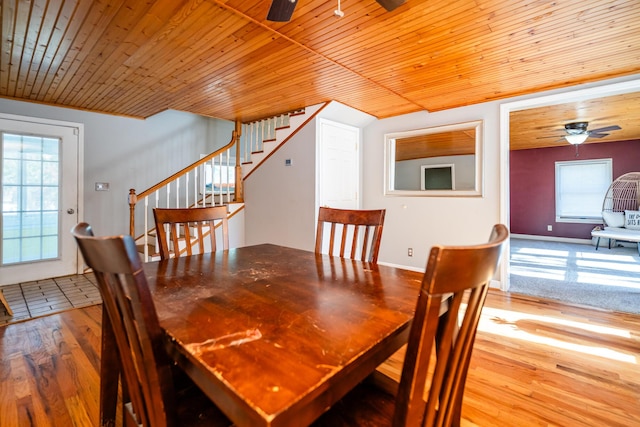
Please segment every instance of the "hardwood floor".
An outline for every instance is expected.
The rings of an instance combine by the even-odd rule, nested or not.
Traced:
[[[496,291],[489,294],[478,333],[466,387],[462,426],[640,426],[640,316],[573,307],[550,301],[505,294]],[[100,328],[101,306],[91,306],[11,325],[0,327],[0,426],[97,426],[98,410]],[[391,375],[399,375],[402,360],[397,356],[380,368]]]

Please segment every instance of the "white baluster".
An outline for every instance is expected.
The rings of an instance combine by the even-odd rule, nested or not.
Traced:
[[[227,185],[226,187],[227,199],[227,203],[231,202],[230,177],[230,169],[231,149],[228,149],[226,153],[226,181]]]
[[[194,170],[194,185],[193,189],[194,193],[195,207],[199,207],[199,203],[200,203],[198,195],[198,183],[199,171],[199,167],[197,166]]]
[[[190,172],[187,172],[185,175],[185,205],[187,208],[190,207],[189,200],[189,190],[190,176]]]
[[[218,186],[219,188],[219,204],[222,204],[223,202],[222,176],[223,170],[222,172],[223,158],[223,153],[219,153],[221,154],[218,157],[218,162],[219,168],[218,166],[219,174],[218,180],[219,184]]]
[[[148,248],[148,232],[149,228],[148,223],[148,196],[145,196],[144,201],[144,232],[143,243],[144,257],[144,261],[147,262],[149,257]]]
[[[175,207],[178,208],[180,207],[179,195],[180,191],[180,179],[179,177],[174,181],[175,183],[175,191],[176,197],[175,202],[176,200]]]
[[[255,131],[253,123],[251,123],[249,124],[250,132],[249,138],[250,146],[248,153],[248,157],[247,161],[250,161],[251,157],[251,154],[253,150],[254,133]]]

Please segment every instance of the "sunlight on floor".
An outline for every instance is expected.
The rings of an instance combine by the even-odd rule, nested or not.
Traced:
[[[543,266],[566,267],[567,263],[567,257],[568,253],[565,252],[563,256],[557,255],[549,256],[549,251],[523,250],[519,250],[518,252],[511,254],[511,260],[516,260],[520,262],[525,262]]]
[[[565,278],[566,273],[564,269],[555,270],[551,270],[547,268],[541,267],[533,267],[529,268],[519,267],[513,267],[510,272],[511,275],[517,275],[526,277],[530,277],[541,278],[550,280],[563,281]]]
[[[483,310],[478,330],[484,332],[514,338],[557,348],[634,364],[638,364],[637,355],[605,348],[597,343],[597,337],[595,337],[593,346],[582,345],[571,342],[566,338],[572,334],[583,332],[593,334],[618,336],[622,339],[631,339],[631,331],[611,327],[591,324],[544,316],[539,316],[493,308],[485,306]]]
[[[581,283],[597,285],[619,287],[640,290],[640,277],[638,278],[622,277],[609,274],[595,273],[583,272],[579,272],[576,282]]]
[[[634,260],[632,264],[619,261],[620,260],[588,260],[577,260],[576,265],[580,267],[603,269],[608,269],[616,271],[633,272],[640,273],[640,266]]]
[[[574,253],[564,250],[528,248],[521,248],[511,254],[511,262],[518,262],[527,266],[515,266],[511,269],[510,274],[519,276],[558,281],[564,281],[566,273],[565,269],[570,266],[574,266],[578,269],[575,282],[580,283],[607,286],[623,287],[636,290],[640,288],[640,265],[634,257],[630,255],[609,254],[605,252],[595,254],[591,249]],[[629,274],[638,273],[637,277],[629,276]],[[589,270],[599,270],[597,273]]]
[[[516,251],[519,254],[529,254],[537,256],[543,255],[548,256],[567,258],[569,254],[569,252],[565,250],[547,249],[526,248],[522,248]]]
[[[605,252],[601,252],[597,253],[588,251],[590,252],[577,252],[581,257],[587,259],[592,259],[618,263],[634,265],[638,265],[636,260],[634,256],[628,255],[622,255],[618,254],[610,255]]]

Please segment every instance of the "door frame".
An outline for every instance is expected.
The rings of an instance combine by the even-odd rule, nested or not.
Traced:
[[[76,160],[77,174],[77,198],[76,202],[78,222],[83,221],[84,205],[84,124],[82,123],[51,119],[41,118],[3,113],[0,113],[0,119],[30,123],[36,123],[46,125],[77,129],[77,156]],[[81,274],[83,270],[82,258],[78,249],[76,246],[75,260],[76,258],[76,274]]]
[[[640,79],[623,82],[567,91],[501,104],[499,116],[499,141],[500,149],[499,154],[500,208],[500,222],[504,224],[510,224],[510,192],[509,173],[510,169],[509,152],[510,144],[509,140],[510,112],[515,111],[589,99],[640,91]],[[500,275],[501,279],[500,290],[508,291],[510,284],[510,264],[509,259],[510,245],[508,241],[505,249],[506,257],[500,268]]]

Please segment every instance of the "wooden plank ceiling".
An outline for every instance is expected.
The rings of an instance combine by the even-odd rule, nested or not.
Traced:
[[[337,0],[300,0],[290,22],[278,23],[266,21],[270,0],[98,0],[4,0],[1,4],[0,96],[125,116],[145,118],[170,108],[223,119],[249,121],[333,99],[379,118],[423,110],[435,111],[640,72],[640,2],[636,0],[603,1],[599,0],[411,0],[389,13],[374,0],[342,0],[343,19],[334,16]]]
[[[584,144],[619,141],[640,140],[640,92],[631,93],[547,106],[511,112],[510,117],[510,150],[530,149],[546,147],[568,145],[567,141],[562,137],[567,134],[563,125],[574,122],[588,122],[588,131],[615,125],[622,129],[605,132],[606,136],[599,138],[588,137]]]

